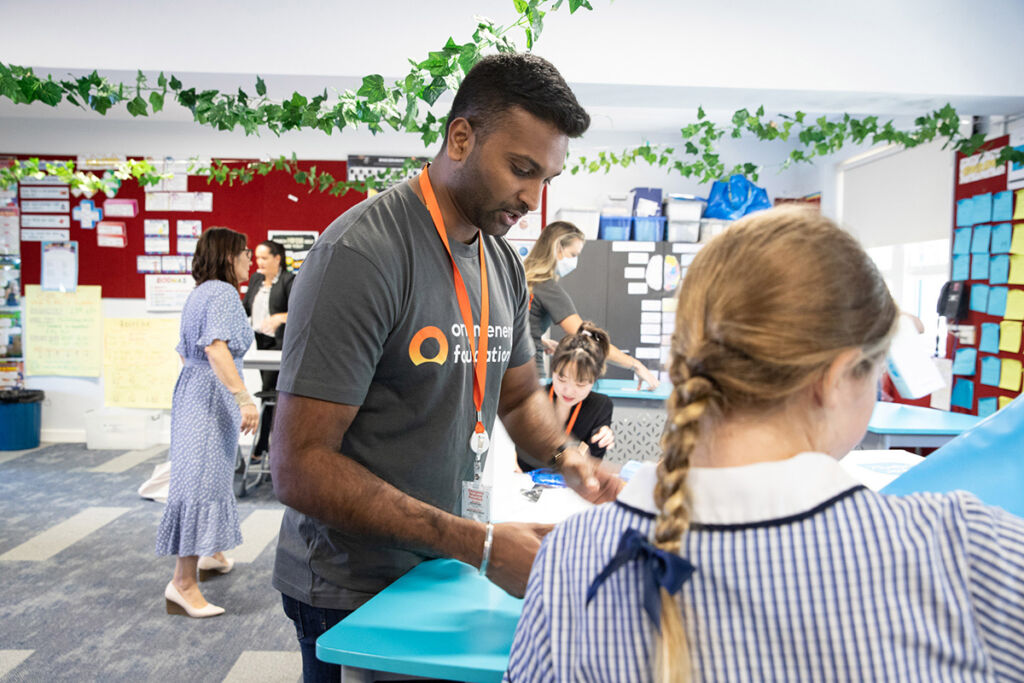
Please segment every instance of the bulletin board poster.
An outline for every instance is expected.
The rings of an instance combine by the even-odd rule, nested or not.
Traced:
[[[33,376],[99,377],[102,369],[101,332],[102,308],[100,286],[79,286],[75,292],[44,291],[39,285],[26,285],[25,290],[25,305],[24,328],[26,375]]]
[[[104,321],[103,340],[104,405],[110,407],[161,409],[171,409],[173,391],[181,364],[175,348],[178,341],[179,320],[175,318],[109,318]]]
[[[287,269],[291,272],[297,272],[301,266],[318,237],[319,232],[314,230],[268,230],[267,239],[280,243],[285,248]]]

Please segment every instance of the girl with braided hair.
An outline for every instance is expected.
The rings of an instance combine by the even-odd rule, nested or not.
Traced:
[[[1024,680],[1024,521],[963,492],[890,496],[868,490],[846,474],[837,461],[862,439],[875,402],[875,389],[899,312],[879,272],[855,240],[817,212],[787,207],[761,212],[737,222],[697,254],[680,289],[669,370],[673,385],[661,461],[639,468],[615,501],[570,518],[545,538],[532,570],[505,680],[514,681],[705,681]]]
[[[564,336],[557,345],[552,358],[552,382],[549,392],[559,423],[565,425],[565,432],[570,438],[587,444],[591,456],[601,458],[614,443],[614,435],[610,427],[613,411],[613,403],[608,396],[592,391],[595,382],[604,374],[610,343],[608,333],[590,321],[583,321],[576,333]],[[519,469],[525,473],[535,468],[521,458],[517,458]]]

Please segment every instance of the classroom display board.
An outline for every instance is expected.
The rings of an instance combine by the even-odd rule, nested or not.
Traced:
[[[589,240],[580,255],[578,267],[559,282],[571,297],[581,319],[590,320],[609,332],[613,344],[639,360],[663,380],[668,382],[667,369],[671,339],[675,324],[676,291],[696,253],[704,245],[693,243]],[[610,379],[633,379],[633,372],[608,364],[605,376]],[[552,339],[561,339],[561,328],[553,324],[551,331]]]
[[[77,242],[78,284],[102,286],[104,298],[144,298],[146,294],[146,274],[188,274],[196,241],[204,228],[221,225],[247,234],[250,248],[267,238],[268,231],[321,231],[340,214],[366,197],[352,191],[338,198],[297,183],[289,172],[277,171],[254,178],[251,182],[220,185],[202,176],[187,174],[188,162],[168,160],[166,170],[175,173],[174,179],[163,181],[159,187],[142,188],[133,179],[125,180],[113,198],[100,193],[90,198],[76,195],[50,178],[20,183],[17,198],[22,284],[37,284],[41,282],[42,242]],[[314,166],[340,179],[346,177],[346,161],[307,160],[299,163],[303,171]],[[73,155],[28,155],[10,155],[20,159],[63,160],[77,158]],[[240,164],[251,160],[232,160]]]
[[[968,156],[958,153],[951,280],[967,282],[970,295],[970,314],[963,324],[976,327],[975,343],[969,346],[953,340],[953,380],[951,403],[953,411],[987,416],[1002,408],[1022,392],[1022,326],[1024,322],[1024,189],[1008,190],[1008,164],[995,164],[993,152],[1008,144],[1009,138],[1005,136],[990,141],[976,154]]]

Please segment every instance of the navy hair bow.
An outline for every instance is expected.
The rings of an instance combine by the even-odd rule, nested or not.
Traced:
[[[690,562],[677,554],[660,549],[650,542],[645,536],[635,529],[627,529],[622,535],[616,552],[607,565],[594,580],[587,590],[586,599],[588,604],[595,596],[600,585],[608,579],[611,574],[624,565],[638,559],[642,564],[640,573],[643,579],[643,604],[646,612],[660,631],[661,598],[659,589],[664,588],[672,595],[676,594],[697,569]]]

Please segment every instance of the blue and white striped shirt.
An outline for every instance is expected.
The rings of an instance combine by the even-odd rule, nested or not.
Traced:
[[[684,538],[682,554],[698,568],[680,596],[695,681],[1024,681],[1024,520],[983,504],[967,492],[890,497],[864,489],[828,455],[805,453],[783,461],[732,468],[692,469],[688,480],[693,496],[693,525]],[[644,611],[638,562],[623,566],[602,585],[588,606],[585,591],[616,551],[622,532],[631,527],[653,537],[655,468],[653,464],[640,469],[616,501],[570,518],[546,537],[532,571],[506,674],[506,681],[652,681],[656,628]]]

